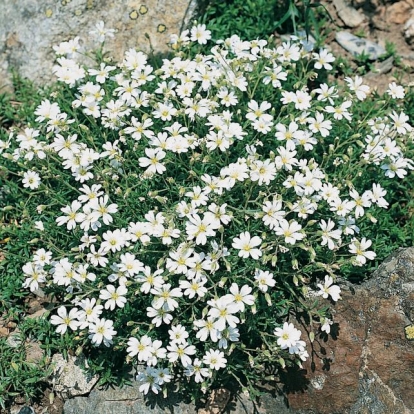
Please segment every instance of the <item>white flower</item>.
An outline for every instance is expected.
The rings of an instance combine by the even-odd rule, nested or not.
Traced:
[[[273,199],[273,201],[266,201],[262,207],[262,209],[265,214],[262,219],[265,225],[272,229],[278,226],[279,222],[285,217],[286,212],[282,210],[282,201],[279,199]]]
[[[329,113],[333,113],[334,119],[338,120],[342,120],[344,118],[348,120],[349,121],[351,121],[351,115],[348,111],[348,107],[349,109],[352,105],[352,102],[350,101],[345,101],[340,105],[335,107],[331,106],[329,106],[325,107],[325,111]]]
[[[109,199],[108,195],[104,195],[103,197],[95,198],[89,201],[88,205],[92,211],[91,216],[91,221],[93,222],[99,220],[101,217],[104,224],[108,225],[112,223],[113,219],[111,215],[118,211],[118,207],[115,203],[107,205]]]
[[[66,307],[62,306],[57,309],[58,315],[52,315],[50,322],[54,325],[58,325],[56,332],[63,334],[66,332],[68,327],[74,331],[78,329],[79,325],[79,321],[77,320],[78,316],[78,308],[72,308],[68,315]]]
[[[38,173],[33,171],[28,171],[24,173],[24,177],[22,181],[25,188],[36,189],[39,187],[41,181],[40,177]]]
[[[91,340],[92,344],[99,346],[103,342],[105,346],[109,347],[112,343],[112,337],[118,332],[113,329],[113,321],[104,318],[100,319],[97,319],[96,322],[89,324],[89,337]]]
[[[265,122],[271,122],[273,118],[273,116],[265,113],[267,110],[271,109],[271,105],[269,102],[265,101],[259,104],[255,100],[251,100],[248,104],[249,112],[246,114],[246,118],[252,121],[256,121],[257,120]]]
[[[204,381],[205,379],[206,378],[210,376],[210,372],[208,368],[202,367],[202,362],[197,358],[195,358],[192,364],[193,365],[188,365],[185,370],[184,373],[187,377],[194,375],[194,380],[196,383],[200,383]]]
[[[274,287],[276,283],[273,277],[273,274],[268,271],[263,271],[259,269],[256,269],[255,272],[254,278],[257,282],[258,284],[258,288],[264,293],[266,293],[269,287]]]
[[[369,192],[365,192],[361,195],[359,195],[357,191],[355,189],[351,189],[349,195],[354,199],[353,203],[355,204],[355,218],[363,217],[364,213],[364,207],[370,207],[372,203],[369,196]]]
[[[390,177],[388,178],[393,178],[396,176],[400,178],[400,179],[404,178],[407,173],[406,169],[411,167],[410,166],[407,159],[399,157],[399,158],[395,157],[391,157],[389,163],[384,163],[381,167],[385,172],[385,176]]]
[[[279,155],[275,158],[275,164],[278,169],[282,169],[282,168],[287,171],[291,171],[293,167],[293,166],[297,164],[298,160],[295,156],[298,152],[296,150],[290,151],[287,148],[283,147],[279,147],[278,146],[277,151]]]
[[[239,249],[238,256],[243,258],[247,258],[250,256],[256,260],[262,255],[260,248],[255,248],[260,245],[262,241],[260,237],[257,236],[251,237],[249,232],[247,231],[242,233],[237,237],[233,238],[232,248]]]
[[[211,37],[211,31],[206,29],[206,24],[202,24],[192,27],[190,31],[190,37],[191,41],[197,42],[200,44],[206,44],[209,39],[210,41]]]
[[[189,222],[186,222],[186,232],[188,236],[186,240],[193,240],[195,237],[195,243],[198,245],[203,245],[207,243],[207,237],[215,236],[216,232],[215,231],[218,227],[215,222],[210,220],[208,216],[202,219],[197,213],[193,215],[188,217]]]
[[[39,220],[40,221],[35,221],[35,225],[34,227],[38,230],[42,232],[45,230],[44,227],[44,226],[43,222]]]
[[[91,298],[86,298],[79,302],[80,309],[78,314],[78,318],[81,323],[81,330],[88,326],[92,322],[96,322],[101,314],[103,310],[103,305],[97,305],[97,302],[95,298],[89,299]]]
[[[211,307],[208,313],[208,315],[215,319],[214,326],[217,330],[221,331],[225,329],[227,324],[231,327],[235,328],[240,321],[239,318],[233,315],[239,311],[240,306],[233,301],[232,298],[226,295],[216,300],[211,300],[207,302]]]
[[[255,299],[253,295],[251,295],[252,288],[247,285],[243,285],[240,290],[239,287],[236,283],[232,283],[230,290],[231,294],[226,295],[229,299],[237,305],[239,311],[244,312],[245,308],[245,304],[250,306],[254,304]]]
[[[37,250],[33,256],[33,262],[37,265],[42,267],[47,264],[50,264],[52,256],[52,252],[46,250],[42,248]]]
[[[297,242],[305,238],[305,234],[300,232],[303,227],[294,220],[289,223],[287,220],[283,219],[279,221],[277,228],[275,226],[275,232],[277,235],[284,236],[286,243],[293,245]]]
[[[211,317],[208,317],[207,320],[196,320],[194,321],[194,325],[196,330],[198,329],[196,336],[199,340],[203,342],[207,341],[208,337],[214,342],[217,342],[218,338],[217,337],[218,330],[215,328],[214,323],[215,318]]]
[[[167,169],[160,161],[165,158],[166,154],[165,152],[158,148],[150,149],[152,148],[146,148],[145,153],[147,157],[139,157],[139,163],[140,167],[148,167],[145,172],[155,174],[155,173],[162,174]]]
[[[371,245],[373,241],[368,240],[364,237],[359,241],[355,238],[352,239],[352,243],[350,244],[349,249],[350,253],[357,255],[355,259],[357,264],[361,266],[365,264],[367,259],[372,260],[376,257],[376,253],[372,251],[366,251]]]
[[[196,353],[196,349],[194,345],[190,345],[185,341],[181,343],[174,342],[167,346],[168,351],[167,357],[170,363],[172,363],[180,359],[182,366],[186,367],[192,363],[192,361],[189,355],[193,355]]]
[[[180,324],[178,325],[172,326],[170,330],[168,332],[172,343],[185,344],[189,335],[185,328]]]
[[[103,43],[106,39],[106,37],[114,37],[115,30],[113,29],[108,29],[104,27],[104,21],[100,21],[96,23],[95,28],[95,29],[90,31],[89,33],[97,36],[98,42]]]
[[[112,231],[107,231],[102,235],[103,241],[101,245],[101,249],[106,252],[110,251],[113,252],[120,251],[124,246],[128,244],[128,240],[126,238],[127,234],[118,229]]]
[[[399,115],[394,111],[389,115],[394,123],[394,127],[399,134],[406,134],[406,133],[411,131],[412,129],[411,125],[409,123],[408,125],[409,117],[403,112],[402,111]]]
[[[320,227],[322,231],[322,240],[321,244],[322,246],[327,245],[330,250],[334,250],[337,246],[336,242],[340,243],[342,231],[339,229],[334,230],[335,224],[330,218],[326,223],[326,221],[322,219],[319,224]]]
[[[332,122],[329,120],[325,120],[323,114],[317,111],[316,110],[315,118],[309,117],[307,120],[309,127],[310,130],[314,133],[320,133],[322,137],[326,137],[329,136],[330,132],[329,132],[332,128]]]
[[[325,49],[321,49],[319,53],[313,53],[313,56],[316,61],[314,65],[315,69],[322,69],[322,67],[327,70],[332,70],[333,68],[331,64],[329,64],[335,61],[335,57]]]
[[[152,344],[152,340],[147,335],[143,335],[139,341],[137,338],[129,338],[127,345],[128,345],[127,352],[130,357],[133,357],[137,355],[138,361],[147,361],[151,356]]]
[[[259,186],[263,184],[269,185],[271,181],[275,179],[276,173],[276,168],[274,162],[268,159],[264,161],[257,160],[253,163],[250,175],[251,181],[258,181]]]
[[[161,287],[164,283],[164,280],[162,276],[163,269],[159,269],[153,272],[149,266],[145,266],[141,274],[136,277],[137,282],[142,283],[140,291],[147,294],[153,287],[157,289]]]
[[[301,333],[298,329],[296,329],[292,323],[285,322],[282,328],[276,328],[273,333],[278,337],[277,342],[281,349],[285,349],[295,347],[297,343],[300,339]]]
[[[155,382],[160,385],[170,382],[172,377],[168,368],[160,368],[162,369],[157,369],[156,372]]]
[[[161,307],[160,309],[156,309],[152,307],[147,307],[147,317],[152,318],[151,323],[158,327],[163,323],[168,325],[172,322],[173,316]]]
[[[384,197],[387,193],[387,191],[386,190],[382,188],[380,184],[373,183],[372,189],[367,192],[369,197],[371,200],[373,202],[382,208],[387,208],[389,204],[385,199]]]
[[[154,340],[151,345],[151,350],[150,348],[151,355],[147,362],[148,366],[156,366],[158,362],[158,359],[165,359],[167,354],[167,350],[162,346],[162,342],[159,340]]]
[[[361,101],[365,100],[371,88],[367,85],[362,85],[363,79],[357,75],[354,79],[348,77],[344,78],[347,83],[350,90],[355,92],[357,99]]]
[[[203,357],[203,363],[209,366],[210,368],[211,369],[218,370],[221,368],[225,368],[226,366],[227,360],[224,356],[224,353],[221,351],[209,349]]]
[[[207,282],[207,277],[203,277],[199,279],[198,278],[194,278],[191,282],[186,280],[180,280],[179,284],[181,289],[184,290],[184,295],[189,297],[187,298],[191,299],[194,298],[197,293],[198,298],[199,297],[203,297],[207,294],[207,290],[204,286]]]
[[[311,106],[311,102],[312,98],[310,94],[305,91],[299,90],[295,92],[295,96],[293,100],[295,104],[295,108],[299,110],[305,110],[310,108]]]
[[[133,276],[136,275],[144,270],[143,263],[136,259],[134,254],[129,253],[125,253],[120,256],[121,262],[118,266],[120,271],[122,272],[126,272],[129,276]]]
[[[339,286],[335,285],[333,285],[333,278],[330,276],[326,275],[325,277],[325,281],[323,285],[321,283],[317,284],[317,285],[320,290],[317,294],[327,299],[330,295],[333,301],[337,301],[341,298],[340,295],[341,290]]]
[[[329,334],[331,330],[331,326],[333,323],[333,321],[331,319],[327,318],[323,318],[321,321],[321,328],[320,328],[322,332],[326,332],[326,334]]]
[[[101,290],[100,293],[99,298],[106,301],[105,305],[105,309],[114,310],[116,306],[123,308],[128,300],[124,297],[127,293],[127,289],[124,285],[120,285],[117,289],[112,285],[107,285],[105,289]]]
[[[39,283],[44,283],[46,280],[46,273],[43,268],[43,267],[37,264],[29,262],[24,265],[22,269],[24,274],[28,277],[23,284],[23,288],[29,288],[33,292],[39,289]]]
[[[405,96],[405,92],[403,87],[399,85],[398,86],[395,82],[391,82],[393,83],[390,83],[387,91],[386,92],[394,99],[403,99]]]
[[[158,376],[158,370],[152,367],[146,367],[144,371],[138,373],[136,380],[141,383],[140,388],[139,386],[139,391],[145,394],[147,394],[150,390],[156,394],[162,389],[159,384],[156,380]]]
[[[228,340],[232,341],[230,342],[235,342],[239,341],[239,337],[240,337],[239,331],[237,328],[227,327],[225,330],[221,331],[220,330],[217,334],[218,340],[219,338],[218,347],[221,349],[227,349],[228,347]]]
[[[151,293],[156,296],[153,301],[152,305],[155,309],[159,309],[163,308],[166,311],[171,311],[178,307],[178,302],[174,298],[182,297],[182,292],[180,288],[175,288],[171,290],[171,284],[164,284],[158,288],[152,288]]]
[[[60,210],[67,215],[61,216],[56,219],[57,224],[60,226],[66,224],[68,230],[72,230],[76,227],[77,223],[82,222],[85,218],[85,214],[77,211],[82,207],[81,203],[76,200],[72,202],[71,206],[66,206]]]

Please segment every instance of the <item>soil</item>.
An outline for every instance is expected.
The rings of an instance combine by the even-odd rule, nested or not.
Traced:
[[[364,15],[364,21],[356,27],[351,28],[347,26],[347,22],[339,17],[333,0],[322,1],[334,22],[328,24],[328,36],[326,40],[326,45],[335,56],[340,56],[346,60],[357,73],[361,69],[361,65],[355,57],[341,47],[335,40],[335,33],[337,29],[348,31],[360,37],[364,37],[379,44],[385,48],[388,42],[394,45],[398,60],[394,58],[390,69],[383,73],[376,73],[375,68],[381,70],[384,65],[380,62],[372,62],[373,69],[363,75],[365,83],[369,85],[371,89],[381,94],[385,92],[390,82],[394,81],[405,85],[414,86],[414,22],[412,45],[404,36],[404,26],[411,16],[414,20],[414,0],[391,1],[381,0],[355,0],[348,4]],[[52,393],[52,389],[46,389],[38,402],[31,404],[35,414],[63,414],[64,401]],[[229,399],[229,393],[221,389],[219,394],[211,396],[209,408],[202,412],[219,413],[223,411]],[[28,317],[37,317],[44,311],[47,304],[45,299],[30,295],[27,300]],[[17,330],[17,325],[14,321],[5,320],[0,317],[0,337],[7,337]],[[7,414],[18,414],[25,406],[24,400],[16,397],[15,404],[3,412]],[[0,250],[0,260],[4,259]]]

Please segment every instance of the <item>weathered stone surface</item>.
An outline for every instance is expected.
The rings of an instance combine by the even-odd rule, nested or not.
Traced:
[[[344,0],[333,0],[333,3],[336,9],[338,15],[345,25],[352,28],[357,27],[365,20],[365,16],[357,10],[351,6],[349,3]]]
[[[227,404],[225,408],[223,407],[218,411],[216,406],[207,406],[199,409],[192,403],[185,401],[182,396],[173,394],[164,399],[160,396],[151,396],[147,399],[139,390],[139,384],[136,383],[130,386],[105,390],[94,389],[88,397],[77,397],[66,401],[64,407],[64,414],[141,414],[211,414],[215,413],[234,414],[313,414],[308,411],[297,410],[293,411],[286,406],[283,397],[266,394],[257,402],[253,402],[249,397],[243,394],[234,395]]]
[[[341,31],[336,33],[335,39],[343,48],[349,52],[354,56],[357,56],[363,54],[367,55],[370,60],[375,60],[382,55],[385,54],[386,50],[378,44],[366,39],[360,38],[347,31]]]
[[[386,8],[386,21],[389,23],[400,24],[404,24],[408,20],[410,12],[413,8],[413,4],[409,1],[399,1],[392,4]]]
[[[85,359],[80,356],[78,357],[69,356],[68,360],[65,360],[61,354],[55,354],[51,360],[54,369],[49,381],[56,393],[63,398],[68,398],[89,393],[98,381],[98,375],[92,376],[88,375],[82,368]]]
[[[412,385],[412,374],[414,367],[414,343],[406,339],[404,328],[413,322],[414,312],[414,248],[399,250],[385,261],[367,282],[348,291],[344,290],[342,296],[343,300],[336,304],[334,318],[338,331],[329,338],[320,337],[313,343],[313,358],[304,364],[309,382],[308,389],[304,392],[287,396],[291,407],[299,409],[309,409],[319,414],[373,414],[410,413],[414,412],[414,391]]]
[[[414,40],[414,10],[412,10],[407,21],[404,26],[404,30],[403,31],[404,37],[408,43],[412,44]]]
[[[44,357],[44,353],[38,342],[33,341],[29,341],[26,345],[26,362],[32,363],[34,364],[40,362],[43,357]]]
[[[156,399],[145,401],[143,395],[139,390],[139,384],[136,383],[131,386],[102,390],[95,389],[86,397],[78,397],[67,400],[64,406],[64,414],[76,414],[80,413],[87,414],[138,414],[150,414],[162,414],[166,413],[185,414],[193,412],[194,406],[190,405],[179,400],[174,395],[163,401],[159,399],[157,405],[154,400]]]
[[[116,29],[117,33],[114,39],[109,39],[105,47],[117,60],[128,48],[138,48],[148,52],[151,48],[161,53],[166,51],[170,34],[177,33],[188,24],[196,8],[197,0],[148,0],[144,1],[132,0],[119,1],[115,0],[0,0],[0,88],[10,82],[8,71],[14,67],[23,76],[40,83],[50,82],[51,68],[55,57],[51,46],[78,36],[85,41],[84,45],[88,50],[96,48],[98,44],[89,34],[98,21],[104,21],[106,27]]]

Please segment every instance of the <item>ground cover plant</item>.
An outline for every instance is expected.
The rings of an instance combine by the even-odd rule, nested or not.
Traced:
[[[343,88],[323,82],[335,59],[326,49],[306,53],[295,38],[282,44],[264,40],[246,41],[235,35],[205,49],[212,34],[202,24],[171,39],[174,54],[156,67],[141,51],[129,50],[121,63],[108,61],[99,50],[95,67],[85,67],[78,63],[84,53],[77,38],[56,46],[57,61],[54,71],[61,85],[48,97],[42,96],[27,116],[30,121],[1,138],[3,219],[9,225],[2,230],[5,258],[1,266],[13,288],[2,298],[3,303],[18,302],[16,295],[41,289],[54,299],[49,319],[21,326],[25,335],[39,335],[49,353],[63,351],[88,355],[91,369],[109,383],[123,366],[134,367],[143,392],[166,392],[172,383],[196,397],[207,389],[233,381],[252,393],[267,374],[269,379],[287,366],[300,365],[310,354],[294,316],[302,314],[311,327],[309,338],[329,333],[333,322],[327,305],[340,299],[339,277],[359,277],[369,263],[383,258],[390,249],[412,240],[406,179],[411,172],[413,151],[411,129],[404,105],[404,87],[391,83],[385,97],[371,96],[361,77],[347,78]],[[98,28],[101,41],[114,34],[102,24]],[[392,221],[406,208],[400,227]]]

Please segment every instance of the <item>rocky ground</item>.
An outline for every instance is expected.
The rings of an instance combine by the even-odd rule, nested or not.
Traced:
[[[390,80],[397,80],[406,84],[413,84],[414,60],[414,0],[391,1],[383,0],[356,0],[350,3],[343,0],[332,0],[324,3],[334,21],[334,25],[361,38],[369,40],[386,49],[387,43],[394,45],[395,57],[384,62],[378,61],[371,61],[374,67],[364,78],[371,88],[383,93],[387,88]],[[352,54],[344,50],[335,40],[335,33],[333,30],[328,37],[327,42],[336,56],[341,56],[348,60],[352,67],[357,71],[361,64]]]

